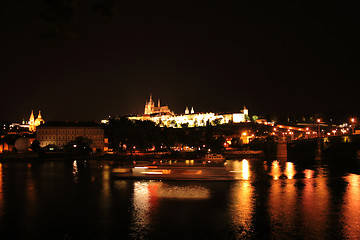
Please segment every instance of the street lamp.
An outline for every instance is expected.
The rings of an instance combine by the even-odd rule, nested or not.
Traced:
[[[318,118],[317,120],[318,126],[318,137],[320,137],[320,125],[321,119]]]
[[[318,128],[317,146],[317,148],[315,158],[317,160],[321,160],[321,148],[320,133],[320,125],[321,119],[318,118],[317,120]]]
[[[355,118],[351,118],[351,120],[352,126],[351,124],[352,128],[352,134],[355,134],[355,121],[356,123]]]

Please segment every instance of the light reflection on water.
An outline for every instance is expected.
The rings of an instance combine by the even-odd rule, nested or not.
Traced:
[[[0,164],[0,222],[3,222],[1,221],[2,219],[3,214],[4,202],[4,196],[3,187],[2,172],[3,170],[2,169],[3,167],[1,163]]]
[[[298,162],[268,161],[243,159],[230,161],[227,167],[234,172],[235,177],[238,181],[230,182],[152,181],[116,180],[111,177],[112,164],[105,161],[100,163],[94,161],[87,164],[80,160],[68,162],[50,162],[31,164],[21,162],[0,164],[0,239],[9,239],[9,233],[18,232],[20,237],[29,236],[46,239],[44,231],[50,232],[61,229],[62,233],[74,234],[74,229],[89,238],[108,239],[114,238],[153,239],[166,239],[170,238],[181,239],[244,239],[357,239],[360,234],[360,177],[359,172],[350,167],[339,168],[340,164],[323,163],[305,164]],[[181,227],[181,235],[177,236],[174,231]],[[78,225],[79,221],[85,225]]]
[[[151,210],[155,207],[150,204],[155,202],[153,198],[150,202],[150,194],[149,183],[145,182],[135,182],[134,184],[133,207],[132,212],[131,235],[133,238],[144,239],[149,230],[150,218]],[[154,191],[153,187],[151,191]]]
[[[325,176],[326,172],[322,169],[320,167],[317,178],[312,178],[305,181],[304,182],[305,185],[302,194],[302,200],[301,204],[302,208],[302,221],[306,230],[304,231],[305,239],[313,239],[317,236],[323,236],[325,240],[330,226],[330,214],[331,202],[330,204],[331,196],[329,191],[328,180]]]
[[[295,169],[294,168],[294,164],[291,162],[286,162],[286,164],[285,175],[286,175],[288,179],[292,179],[296,173]]]
[[[250,172],[249,161],[245,159],[241,160],[243,161],[232,161],[229,167],[228,167],[230,171],[234,174],[234,178],[238,180],[249,180],[250,178]]]
[[[254,213],[254,189],[249,181],[239,181],[234,184],[231,190],[231,201],[229,205],[229,215],[230,215],[233,228],[236,233],[238,238],[243,238],[249,235],[253,231],[253,227],[252,220]]]
[[[271,175],[272,175],[274,180],[280,179],[278,178],[281,176],[281,172],[279,164],[280,163],[276,160],[272,162],[271,171]]]
[[[191,186],[185,186],[170,184],[172,185],[159,181],[135,181],[134,186],[132,204],[132,231],[131,236],[140,239],[146,239],[145,234],[149,231],[150,227],[151,221],[152,216],[156,215],[156,211],[159,206],[159,202],[164,199],[169,200],[187,201],[190,200],[204,200],[210,198],[210,192],[207,188],[200,186],[195,185]]]
[[[110,171],[111,173],[110,167],[107,163],[103,168],[102,175],[102,188],[101,192],[100,201],[102,203],[99,207],[101,212],[101,216],[100,219],[102,224],[101,224],[105,229],[108,225],[109,227],[110,215],[110,207],[112,203],[111,193],[110,184]]]
[[[314,171],[309,169],[306,169],[304,170],[305,178],[313,178],[314,176]]]
[[[74,160],[73,162],[73,166],[72,170],[73,178],[74,183],[78,183],[79,179],[79,174],[77,160]]]
[[[355,211],[360,209],[360,176],[355,174],[349,174],[345,179],[347,183],[347,187],[345,191],[344,203],[342,211],[343,215],[342,220],[343,218],[343,232],[347,239],[359,239],[360,235],[360,215],[358,211]]]

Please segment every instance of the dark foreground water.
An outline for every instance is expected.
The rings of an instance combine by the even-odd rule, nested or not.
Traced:
[[[346,162],[288,162],[253,160],[228,161],[228,167],[236,172],[237,182],[204,182],[116,180],[111,178],[110,172],[114,162],[83,161],[27,163],[22,162],[4,163],[0,164],[0,239],[360,239],[360,165],[358,161]]]

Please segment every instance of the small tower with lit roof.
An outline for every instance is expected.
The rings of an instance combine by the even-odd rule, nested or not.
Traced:
[[[33,111],[32,109],[30,118],[29,120],[29,124],[28,122],[29,126],[29,131],[33,132],[34,130],[35,132],[35,120],[33,112]]]

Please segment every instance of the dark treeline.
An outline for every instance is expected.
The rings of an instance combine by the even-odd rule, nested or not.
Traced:
[[[132,121],[124,117],[119,119],[110,119],[109,124],[104,126],[106,135],[109,139],[109,147],[117,152],[125,151],[135,151],[133,150],[144,151],[153,148],[158,151],[167,150],[171,147],[178,146],[188,146],[203,150],[210,149],[214,151],[220,151],[224,149],[224,144],[226,137],[231,139],[232,146],[239,148],[254,148],[259,149],[264,141],[268,141],[268,126],[260,125],[254,123],[228,124],[214,126],[210,125],[203,127],[196,127],[190,128],[186,127],[180,128],[175,128],[161,127],[150,121]],[[243,145],[240,137],[243,132],[253,134],[257,137],[253,144]]]

